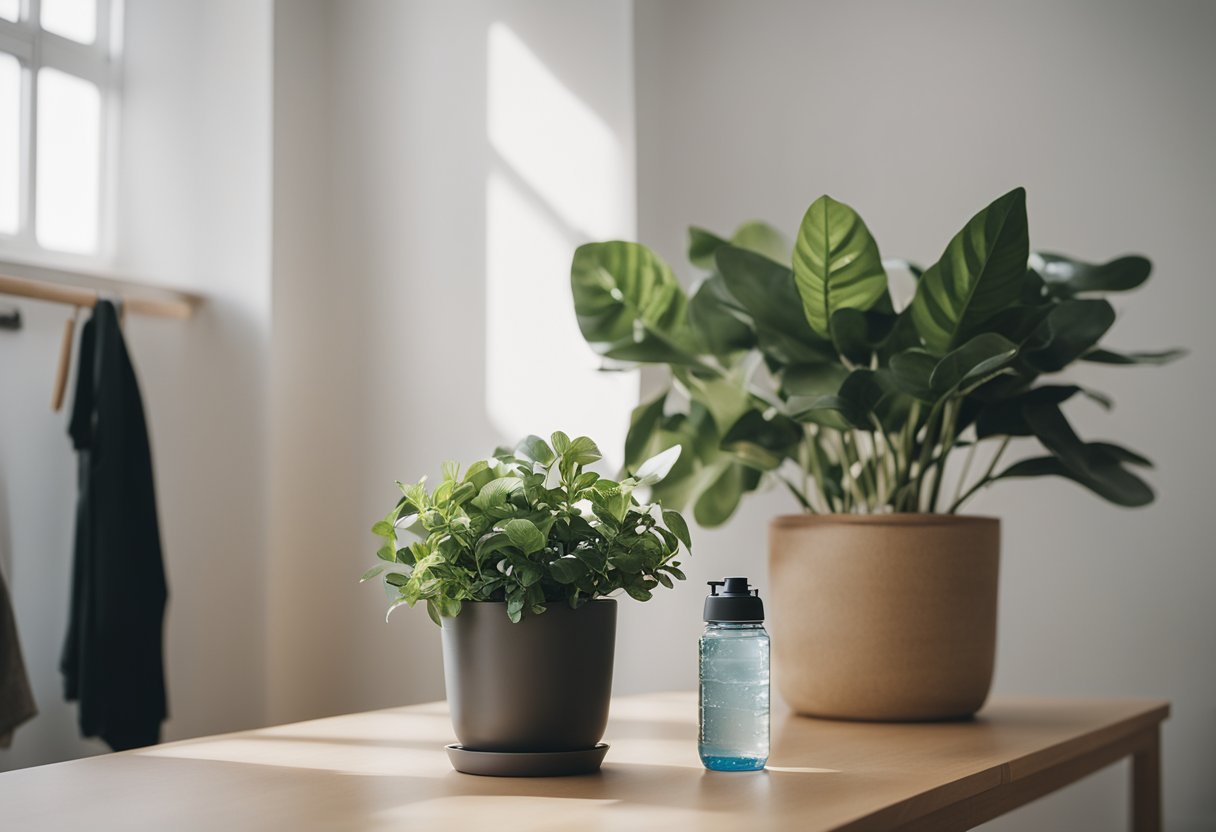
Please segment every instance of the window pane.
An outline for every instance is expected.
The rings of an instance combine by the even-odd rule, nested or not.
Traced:
[[[19,14],[20,0],[0,0],[0,18],[4,18],[13,21],[17,21]]]
[[[100,93],[95,84],[50,68],[41,68],[38,77],[38,96],[35,231],[38,242],[46,248],[83,253],[95,252],[98,246],[100,195]]]
[[[18,231],[20,160],[20,106],[21,68],[16,58],[8,54],[0,53],[0,233],[14,234]]]
[[[41,0],[40,22],[43,29],[58,35],[83,43],[91,43],[96,39],[97,29],[97,15],[96,0]]]

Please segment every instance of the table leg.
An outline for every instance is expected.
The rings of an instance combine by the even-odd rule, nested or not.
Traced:
[[[1160,736],[1160,728],[1155,728],[1146,733],[1144,745],[1133,754],[1131,772],[1131,824],[1132,832],[1160,832],[1162,826]]]

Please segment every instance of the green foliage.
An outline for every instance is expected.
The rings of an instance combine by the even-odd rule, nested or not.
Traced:
[[[810,512],[956,511],[977,491],[1000,478],[1062,476],[1121,506],[1151,503],[1153,492],[1133,469],[1148,465],[1141,455],[1111,443],[1082,441],[1060,408],[1078,393],[1109,409],[1108,397],[1077,385],[1052,383],[1051,377],[1080,361],[1118,365],[1162,365],[1183,355],[1183,350],[1122,352],[1101,345],[1116,316],[1103,294],[1139,288],[1148,278],[1152,264],[1141,256],[1126,256],[1098,265],[1030,250],[1025,191],[1019,187],[998,198],[970,219],[927,270],[901,259],[884,261],[865,223],[853,209],[824,195],[808,207],[792,250],[780,233],[760,222],[746,223],[728,237],[691,227],[688,257],[705,274],[687,296],[669,267],[642,245],[618,242],[581,246],[572,266],[572,288],[581,331],[594,349],[615,362],[667,365],[671,388],[634,410],[625,448],[626,466],[635,472],[643,460],[678,444],[684,450],[652,492],[671,509],[691,505],[698,523],[709,526],[726,522],[746,493],[777,480]],[[887,289],[887,268],[905,271],[918,282],[911,303],[898,309]],[[999,467],[1014,436],[1038,443],[1046,454]],[[942,491],[947,461],[957,449],[968,455],[952,497]]]
[[[508,617],[517,623],[526,613],[542,614],[550,603],[564,603],[575,609],[592,599],[621,591],[638,600],[648,600],[654,587],[685,579],[677,559],[680,547],[692,549],[687,524],[676,511],[638,500],[637,488],[658,485],[678,464],[682,449],[675,444],[638,465],[636,475],[614,482],[584,468],[601,458],[594,441],[557,432],[547,441],[535,436],[525,437],[514,450],[500,449],[491,459],[476,461],[463,472],[453,463],[445,464],[442,481],[430,492],[425,478],[412,485],[397,483],[403,495],[389,514],[371,527],[383,544],[377,554],[383,563],[369,569],[360,580],[381,577],[389,594],[390,610],[424,601],[433,620],[458,615],[463,601],[505,601]],[[420,538],[407,545],[400,540],[404,532]]]

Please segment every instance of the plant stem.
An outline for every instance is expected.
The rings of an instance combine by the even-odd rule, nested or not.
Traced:
[[[992,481],[992,475],[1001,457],[1011,441],[1011,437],[1006,436],[994,454],[985,472],[978,481],[951,505],[947,513],[954,514],[973,494]]]
[[[916,486],[910,497],[917,508],[921,508],[921,499],[924,491],[925,481],[932,455],[932,451],[938,442],[937,435],[940,431],[940,424],[943,411],[943,403],[939,402],[932,407],[926,422],[925,432],[917,465]]]
[[[941,435],[939,439],[942,449],[939,454],[929,507],[931,512],[936,512],[942,483],[945,477],[946,460],[953,447],[956,436],[956,428],[961,402],[955,400],[947,402],[943,414]]]
[[[963,468],[957,481],[957,484],[951,505],[956,505],[961,497],[966,480],[969,475],[980,442],[978,435],[972,444],[965,458]]]

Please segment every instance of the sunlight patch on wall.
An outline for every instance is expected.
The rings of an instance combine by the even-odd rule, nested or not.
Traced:
[[[588,434],[600,443],[610,468],[620,466],[630,411],[639,397],[637,372],[600,373],[600,360],[585,343],[577,327],[569,285],[569,265],[575,247],[584,240],[633,236],[631,202],[632,169],[617,137],[589,107],[561,83],[509,28],[496,22],[488,32],[488,134],[494,159],[487,181],[487,319],[486,392],[488,414],[505,439],[515,440],[529,433],[546,435],[555,429]]]

